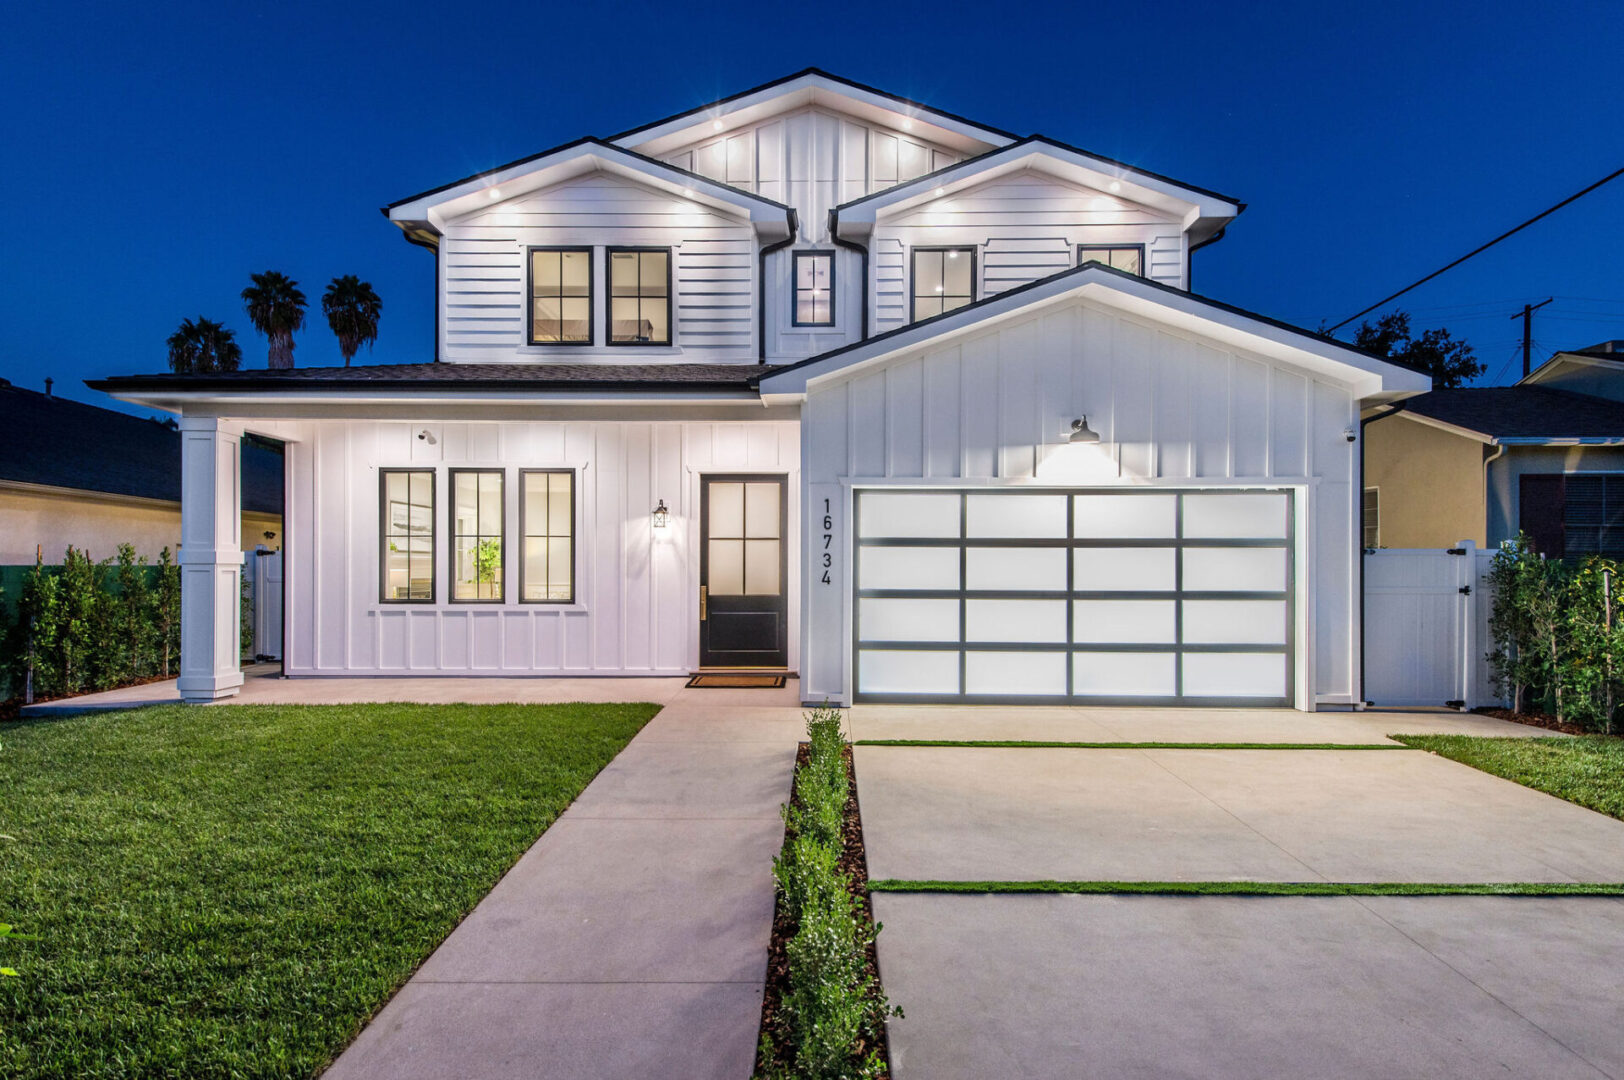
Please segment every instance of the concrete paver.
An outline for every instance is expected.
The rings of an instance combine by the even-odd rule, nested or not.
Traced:
[[[1489,1075],[1553,1078],[1624,1077],[1619,956],[1624,956],[1624,901],[1609,899],[1524,900],[1516,897],[1316,898],[876,895],[885,988],[908,1016],[889,1027],[896,1080],[976,1078],[1291,1078],[1472,1080]]]

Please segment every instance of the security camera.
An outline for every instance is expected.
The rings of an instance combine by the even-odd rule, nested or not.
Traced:
[[[1352,443],[1357,441],[1357,434],[1355,430],[1351,428],[1344,430],[1344,436],[1347,442]]]

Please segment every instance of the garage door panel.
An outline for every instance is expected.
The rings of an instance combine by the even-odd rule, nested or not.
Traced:
[[[1290,492],[1248,490],[980,490],[857,493],[856,692],[861,700],[927,700],[1289,704],[1292,693],[1293,525]]]

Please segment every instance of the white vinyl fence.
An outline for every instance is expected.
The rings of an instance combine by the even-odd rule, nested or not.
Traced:
[[[1364,555],[1364,697],[1369,704],[1379,706],[1471,708],[1499,703],[1492,690],[1486,655],[1490,647],[1487,625],[1492,599],[1485,584],[1494,552],[1481,550],[1468,541],[1453,549],[1376,549]]]
[[[246,573],[251,599],[251,616],[253,631],[253,655],[258,660],[280,660],[282,655],[283,595],[283,557],[281,551],[270,551],[262,547],[248,554],[249,565]]]

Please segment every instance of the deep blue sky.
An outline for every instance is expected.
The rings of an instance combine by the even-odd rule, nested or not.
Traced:
[[[105,403],[81,378],[164,369],[166,337],[184,316],[208,315],[235,328],[251,367],[266,361],[237,298],[251,271],[278,268],[299,279],[313,303],[331,276],[354,272],[374,283],[386,307],[373,362],[416,362],[432,357],[432,259],[379,216],[383,203],[584,134],[609,134],[812,65],[1010,130],[1041,133],[1244,199],[1251,205],[1223,242],[1196,255],[1196,291],[1310,327],[1339,320],[1624,163],[1624,82],[1615,75],[1624,35],[1624,5],[1613,2],[1217,5],[1205,3],[998,5],[915,4],[428,4],[253,3],[12,5],[0,43],[0,198],[8,211],[0,279],[0,375],[34,388],[49,374],[60,392]],[[1442,324],[1473,342],[1495,381],[1511,381],[1521,302],[1560,298],[1537,316],[1535,338],[1546,353],[1624,335],[1624,178],[1404,299],[1422,326]],[[296,347],[301,367],[341,362],[317,308]]]

